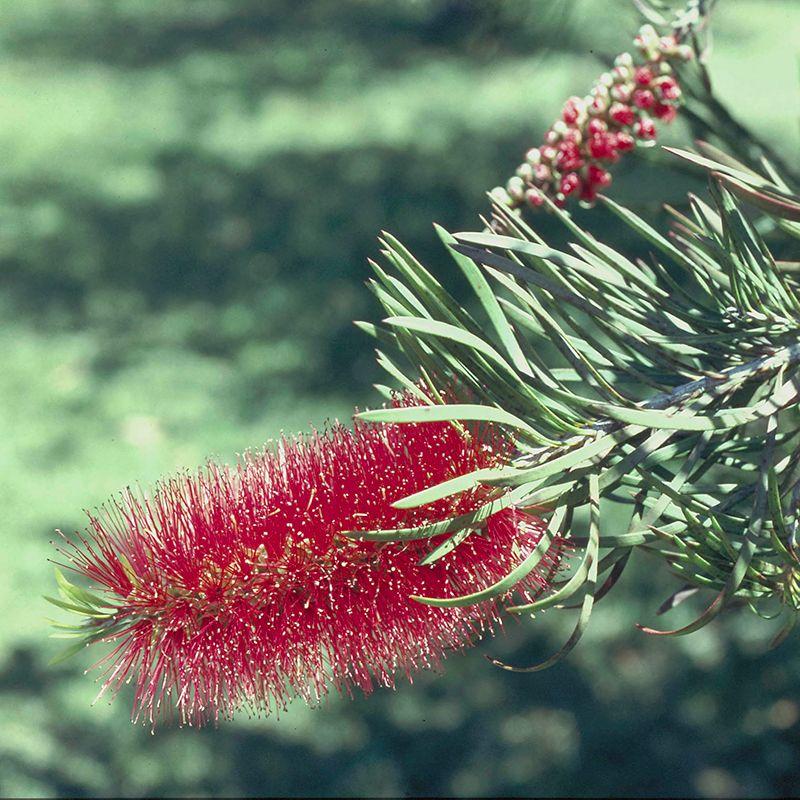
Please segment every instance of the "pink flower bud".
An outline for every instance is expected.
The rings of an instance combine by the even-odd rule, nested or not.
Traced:
[[[532,165],[528,162],[524,162],[519,165],[516,171],[516,175],[524,181],[528,182],[532,180],[534,175],[534,170]]]
[[[614,103],[609,110],[609,114],[612,120],[623,126],[629,126],[633,124],[635,120],[635,115],[632,109],[627,105],[620,103]]]
[[[568,99],[564,105],[562,113],[562,118],[564,122],[570,125],[576,124],[585,114],[585,107],[582,99],[574,95]]]
[[[662,98],[668,100],[677,100],[681,95],[681,90],[675,79],[669,76],[662,76],[656,82],[656,87]]]
[[[549,144],[541,149],[542,160],[548,162],[552,162],[555,158],[558,152],[556,148]]]
[[[615,66],[620,67],[628,68],[632,67],[633,63],[633,58],[630,52],[625,52],[620,54],[616,57],[614,62]]]
[[[536,208],[542,206],[545,201],[545,197],[542,191],[537,188],[529,188],[526,193],[525,198],[527,202],[531,207]]]
[[[588,167],[587,174],[588,180],[591,185],[595,187],[606,187],[612,183],[612,175],[606,170],[596,165],[593,164]]]
[[[644,118],[635,123],[634,132],[637,137],[644,140],[651,140],[656,138],[656,131],[655,126],[652,120],[648,118]]]
[[[537,148],[532,148],[527,151],[525,158],[527,162],[533,166],[538,165],[541,161],[541,151]]]
[[[519,176],[514,176],[508,180],[506,187],[507,192],[512,199],[516,201],[520,201],[524,198],[525,188],[523,180]]]
[[[611,90],[611,96],[614,101],[625,103],[629,103],[632,98],[632,87],[630,83],[623,83],[614,86]]]
[[[676,107],[668,104],[659,103],[654,106],[653,111],[655,116],[667,123],[672,122],[677,115],[677,111]]]
[[[616,83],[623,83],[630,80],[632,76],[632,73],[630,68],[623,66],[617,66],[613,68],[612,73]]]
[[[574,172],[569,172],[563,176],[560,185],[560,190],[563,195],[567,196],[579,189],[581,185],[581,181],[578,175]]]
[[[598,118],[594,118],[589,121],[587,128],[588,133],[592,135],[604,133],[608,130],[608,126],[604,120]]]
[[[613,159],[615,155],[614,142],[613,138],[608,134],[598,134],[590,138],[588,142],[588,149],[591,156],[596,159]]]
[[[648,89],[637,89],[633,94],[633,102],[638,108],[647,109],[652,107],[656,102],[654,94]]]
[[[561,172],[566,172],[578,169],[583,166],[583,160],[580,149],[577,145],[571,142],[563,142],[560,147],[558,156],[556,158],[556,166]]]
[[[635,70],[634,79],[637,84],[641,86],[648,86],[652,81],[654,77],[652,72],[649,67],[640,67]]]
[[[608,107],[608,99],[604,96],[594,96],[592,99],[588,109],[589,114],[596,116],[604,114]]]
[[[622,131],[616,134],[616,146],[619,151],[626,152],[632,150],[635,146],[635,139],[627,132]]]

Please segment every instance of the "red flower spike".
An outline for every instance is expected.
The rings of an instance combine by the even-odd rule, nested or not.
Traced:
[[[114,643],[113,651],[100,661],[106,677],[102,692],[135,682],[134,718],[150,722],[176,713],[182,725],[229,717],[242,706],[257,712],[282,708],[294,694],[314,704],[332,688],[350,694],[355,687],[368,694],[375,684],[393,687],[397,674],[440,665],[449,650],[463,648],[499,625],[501,605],[511,595],[462,608],[438,608],[411,600],[410,595],[448,597],[476,591],[501,579],[535,548],[545,528],[541,520],[514,508],[498,511],[448,555],[422,567],[419,561],[444,539],[440,537],[395,543],[360,541],[342,536],[343,531],[418,526],[473,511],[485,504],[492,490],[482,487],[411,510],[394,509],[393,501],[458,475],[505,463],[513,444],[491,425],[466,425],[467,430],[445,423],[338,426],[304,439],[282,440],[276,450],[250,454],[234,469],[209,465],[204,470],[160,483],[150,498],[139,498],[129,491],[90,518],[90,531],[64,550],[75,570],[94,582],[117,610],[105,640]],[[545,588],[557,567],[563,542],[557,541],[540,564],[515,589],[517,597],[527,603]],[[402,396],[394,405],[415,405],[410,396]]]

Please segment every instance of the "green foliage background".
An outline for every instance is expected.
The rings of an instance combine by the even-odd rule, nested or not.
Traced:
[[[603,605],[580,648],[556,669],[532,677],[492,669],[481,653],[520,663],[545,657],[570,625],[556,614],[508,627],[507,635],[450,661],[445,677],[429,675],[366,699],[331,699],[321,711],[295,705],[279,719],[239,720],[215,730],[147,730],[128,723],[129,696],[91,708],[90,655],[47,667],[59,644],[46,639],[52,530],[82,527],[81,513],[127,483],[198,465],[208,456],[231,461],[238,451],[378,401],[370,342],[350,322],[378,314],[362,284],[379,229],[389,228],[430,264],[446,265],[429,224],[434,220],[455,231],[474,226],[487,189],[504,179],[572,93],[582,93],[600,68],[596,57],[626,49],[637,22],[627,3],[596,0],[308,0],[301,5],[287,0],[7,0],[0,4],[0,435],[0,543],[0,795],[525,795],[783,795],[800,793],[797,639],[764,656],[769,631],[748,615],[731,615],[688,639],[648,640],[632,623],[648,620],[672,584],[643,561]],[[787,158],[796,161],[800,13],[795,0],[721,0],[712,66],[720,96]],[[677,202],[696,181],[653,153],[623,166],[614,188],[614,197],[656,216],[661,201]],[[622,245],[600,210],[582,214],[582,221]],[[667,138],[685,144],[685,130],[676,124]]]

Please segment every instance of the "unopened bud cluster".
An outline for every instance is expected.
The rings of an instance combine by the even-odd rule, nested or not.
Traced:
[[[602,74],[586,97],[570,97],[563,106],[561,117],[546,133],[542,146],[531,149],[506,186],[494,189],[491,194],[496,201],[513,209],[526,205],[536,208],[544,204],[546,195],[559,207],[564,207],[568,197],[576,197],[590,205],[600,191],[610,185],[612,177],[608,167],[638,144],[652,142],[656,136],[655,120],[671,121],[676,115],[681,96],[681,91],[670,62],[691,60],[693,52],[689,45],[679,43],[673,35],[660,37],[652,25],[644,25],[634,40],[639,57],[626,52],[617,57],[612,70]]]

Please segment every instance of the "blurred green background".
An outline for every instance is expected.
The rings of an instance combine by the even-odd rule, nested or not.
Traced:
[[[413,684],[352,701],[333,697],[320,711],[294,704],[280,719],[240,720],[213,730],[150,730],[129,724],[130,695],[89,708],[97,687],[84,672],[89,654],[48,668],[61,643],[47,639],[50,609],[40,596],[51,589],[52,530],[83,527],[82,511],[129,483],[196,466],[209,456],[228,461],[283,431],[303,430],[377,401],[371,342],[350,324],[378,313],[363,285],[380,228],[389,228],[450,280],[430,225],[435,220],[454,230],[475,226],[488,188],[505,179],[572,93],[583,93],[600,68],[598,58],[628,48],[637,18],[624,0],[70,0],[0,1],[0,375],[0,543],[0,795],[156,795],[732,795],[778,796],[800,794],[800,645],[796,639],[765,656],[770,627],[747,614],[732,615],[690,637],[664,642],[635,632],[633,622],[648,621],[673,584],[645,561],[634,568],[596,615],[585,641],[565,664],[540,675],[513,675],[490,667],[482,653],[530,663],[550,654],[572,622],[559,614],[507,627],[507,634],[449,662],[445,676],[420,674]],[[712,66],[720,95],[746,121],[796,163],[800,8],[795,0],[720,0]],[[678,203],[693,180],[667,163],[631,157],[618,173],[614,196],[655,217],[663,200]],[[583,221],[613,239],[617,234],[600,211],[580,212]],[[666,138],[687,145],[686,130],[676,123]]]

